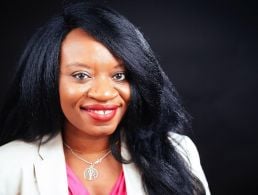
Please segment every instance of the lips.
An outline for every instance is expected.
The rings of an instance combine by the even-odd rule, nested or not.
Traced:
[[[118,107],[117,105],[86,105],[81,107],[81,110],[86,113],[93,119],[99,121],[103,121],[103,122],[111,120],[115,115]]]

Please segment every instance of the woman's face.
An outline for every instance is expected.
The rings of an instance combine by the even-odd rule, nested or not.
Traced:
[[[81,29],[74,29],[67,35],[62,44],[61,51],[60,72],[59,91],[61,106],[63,112],[66,118],[65,125],[65,131],[72,131],[83,136],[99,137],[111,135],[115,130],[126,112],[130,97],[130,88],[127,78],[126,80],[125,68],[122,62],[113,56],[106,47]]]

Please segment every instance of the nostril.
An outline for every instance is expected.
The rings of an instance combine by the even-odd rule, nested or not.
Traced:
[[[89,89],[87,94],[88,96],[89,97],[97,100],[101,100],[103,101],[115,98],[118,94],[118,91],[116,89],[112,88],[105,88],[101,87],[103,88],[97,88],[99,89],[93,88]]]

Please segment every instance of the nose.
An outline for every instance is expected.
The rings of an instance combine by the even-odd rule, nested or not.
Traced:
[[[106,101],[110,100],[114,98],[118,95],[118,91],[114,88],[112,81],[108,80],[110,79],[102,78],[95,78],[91,86],[88,91],[88,97],[89,97],[98,101]]]

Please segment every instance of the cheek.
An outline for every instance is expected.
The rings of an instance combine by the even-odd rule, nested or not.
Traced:
[[[75,106],[76,104],[79,100],[85,93],[85,87],[79,86],[75,86],[70,83],[60,83],[59,92],[60,99],[61,105],[62,108],[71,106]]]
[[[129,104],[131,95],[130,85],[128,84],[121,86],[118,88],[119,93],[121,97],[127,106]]]

